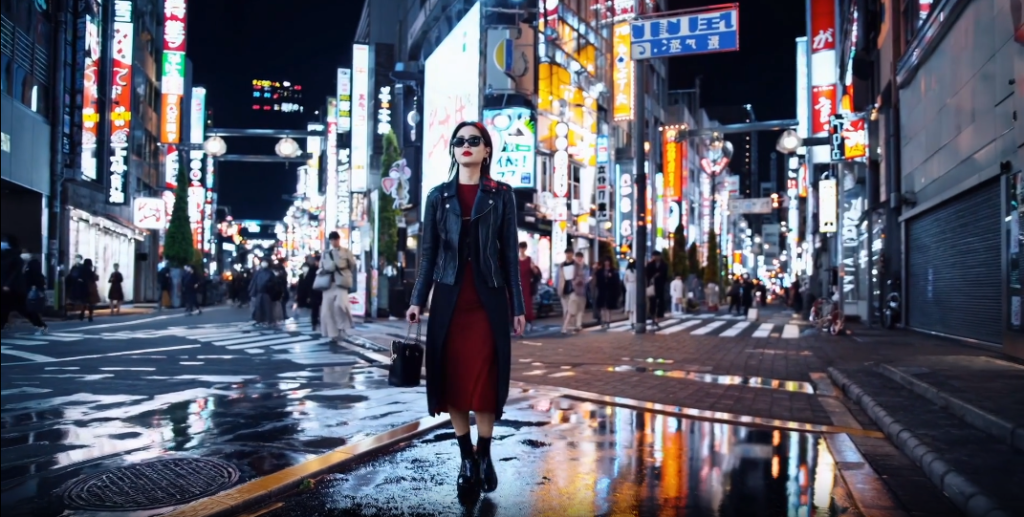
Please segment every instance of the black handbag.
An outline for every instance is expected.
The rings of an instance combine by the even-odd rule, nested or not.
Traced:
[[[419,386],[421,381],[421,372],[423,365],[425,352],[424,347],[420,344],[421,336],[421,322],[412,323],[404,340],[394,340],[391,345],[392,353],[388,379],[388,385],[395,387],[410,388]],[[410,341],[409,337],[412,329],[412,325],[416,325],[416,341]]]

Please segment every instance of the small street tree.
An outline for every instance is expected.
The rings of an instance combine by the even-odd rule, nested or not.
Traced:
[[[397,217],[401,215],[401,210],[395,207],[396,199],[388,193],[382,190],[379,199],[379,211],[378,234],[379,255],[388,265],[397,263],[398,226]],[[381,163],[381,178],[388,178],[388,172],[394,164],[402,159],[402,153],[399,147],[397,137],[393,131],[383,136],[383,153]]]
[[[182,267],[193,262],[194,258],[193,243],[193,237],[190,225],[188,210],[188,178],[184,158],[179,158],[179,166],[176,179],[175,195],[171,218],[165,239],[164,248],[164,257],[169,263],[171,267],[178,268]]]
[[[696,275],[700,278],[702,274],[701,264],[699,254],[699,249],[696,242],[691,243],[687,251],[688,273]]]
[[[704,272],[704,277],[705,285],[716,284],[720,284],[720,260],[721,260],[717,235],[713,228],[708,232],[707,255],[707,261]]]
[[[672,270],[673,276],[678,276],[686,280],[690,272],[687,254],[687,240],[684,227],[681,224],[676,227],[673,237],[673,244],[671,258]]]

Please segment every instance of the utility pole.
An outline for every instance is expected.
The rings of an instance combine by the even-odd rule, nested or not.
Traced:
[[[646,225],[647,199],[647,176],[645,167],[646,99],[646,80],[647,64],[646,60],[634,60],[634,129],[633,133],[634,155],[635,216],[636,220],[634,236],[634,257],[636,261],[635,334],[646,334],[647,308],[647,299],[646,294],[647,282],[645,266],[646,262],[648,233]],[[634,15],[639,17],[643,11],[643,0],[635,0]]]

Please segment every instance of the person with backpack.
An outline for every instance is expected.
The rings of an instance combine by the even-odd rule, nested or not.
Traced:
[[[255,273],[249,286],[249,294],[252,301],[252,317],[256,326],[269,326],[275,323],[272,296],[274,288],[274,274],[270,268],[270,264],[268,260],[263,260]]]

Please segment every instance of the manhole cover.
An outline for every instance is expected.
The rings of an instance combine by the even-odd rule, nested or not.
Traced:
[[[159,509],[191,502],[218,492],[234,484],[239,479],[239,472],[234,466],[220,460],[201,458],[171,458],[154,460],[117,468],[81,477],[69,483],[62,494],[65,502],[71,508],[94,511],[118,511]]]

